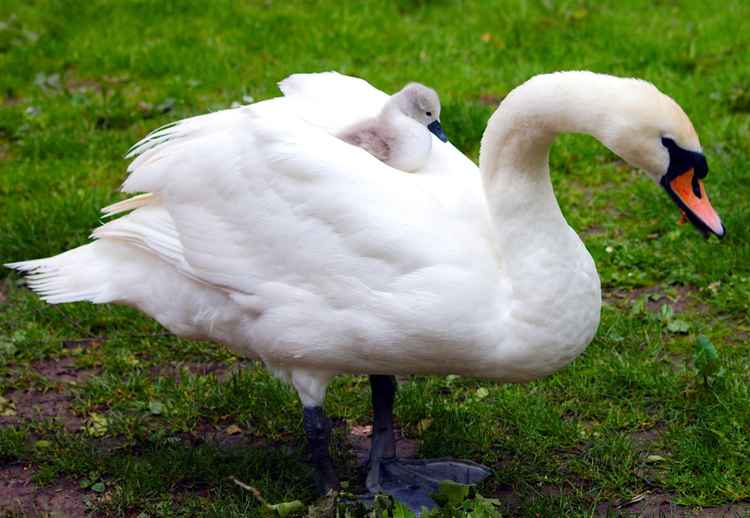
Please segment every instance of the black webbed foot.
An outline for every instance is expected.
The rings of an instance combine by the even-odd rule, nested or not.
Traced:
[[[395,456],[395,441],[392,417],[392,411],[396,388],[396,383],[394,377],[374,375],[370,377],[374,415],[372,444],[369,459],[369,468],[366,485],[370,494],[362,499],[367,501],[380,491],[389,494],[418,514],[423,507],[430,509],[437,505],[431,496],[439,487],[440,482],[447,480],[458,483],[471,485],[479,483],[491,473],[489,469],[474,462],[444,458],[440,459],[401,459]]]
[[[473,485],[479,483],[491,473],[489,469],[474,462],[444,458],[438,459],[408,459],[390,458],[372,464],[368,473],[367,482],[368,490],[373,494],[381,491],[390,495],[407,506],[413,511],[418,513],[423,507],[431,509],[437,505],[431,496],[438,488],[441,482],[447,480],[462,484]]]

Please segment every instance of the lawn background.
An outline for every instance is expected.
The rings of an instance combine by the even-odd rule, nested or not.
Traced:
[[[485,122],[505,93],[534,74],[556,70],[585,69],[647,79],[681,103],[699,132],[710,167],[706,187],[727,228],[727,238],[703,240],[692,228],[675,226],[679,214],[663,192],[588,136],[566,136],[556,141],[550,159],[561,209],[595,256],[606,298],[598,336],[581,358],[555,376],[520,387],[462,378],[417,378],[401,386],[396,412],[406,436],[420,441],[424,456],[458,455],[491,465],[496,474],[480,489],[485,496],[499,496],[506,514],[543,515],[639,512],[663,500],[685,512],[750,500],[750,402],[748,398],[750,262],[748,188],[750,184],[750,4],[741,0],[721,2],[682,1],[328,2],[101,2],[5,0],[0,6],[0,262],[46,256],[83,243],[99,221],[98,208],[123,197],[116,191],[125,174],[124,151],[150,130],[171,120],[277,95],[276,82],[294,72],[332,70],[360,76],[388,92],[416,79],[437,89],[443,102],[442,122],[451,140],[475,160]],[[269,501],[313,500],[310,471],[305,464],[299,405],[293,393],[254,365],[239,361],[220,347],[176,339],[148,319],[126,308],[80,304],[53,307],[42,304],[7,269],[0,274],[0,480],[24,466],[38,488],[62,488],[96,512],[122,516],[258,515],[258,501],[227,479],[232,475],[258,488]],[[369,390],[364,378],[341,377],[328,392],[327,411],[336,418],[337,461],[355,489],[362,479],[347,442],[352,427],[369,422]],[[707,335],[718,349],[722,372],[705,383],[692,362],[696,336]]]

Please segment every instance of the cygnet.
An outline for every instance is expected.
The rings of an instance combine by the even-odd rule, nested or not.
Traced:
[[[432,143],[432,134],[445,143],[448,139],[440,124],[439,118],[441,109],[439,98],[434,90],[418,83],[409,83],[401,90],[389,98],[378,116],[355,124],[344,130],[337,136],[348,143],[363,149],[393,168],[408,172],[419,171],[426,163],[430,154]]]

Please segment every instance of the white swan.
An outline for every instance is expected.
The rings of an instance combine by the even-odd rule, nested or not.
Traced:
[[[432,146],[433,134],[444,143],[448,140],[441,126],[439,119],[441,108],[439,98],[435,91],[418,83],[410,83],[394,95],[386,102],[378,116],[358,122],[340,132],[337,136],[346,142],[364,149],[377,158],[390,166],[403,171],[414,172],[422,168],[428,160]]]
[[[436,477],[475,481],[487,473],[476,465],[443,463],[404,464],[394,459],[391,414],[394,386],[387,374],[460,374],[520,383],[550,374],[572,361],[591,341],[598,326],[601,300],[599,279],[592,258],[560,212],[549,177],[548,150],[556,135],[565,132],[586,132],[661,183],[699,229],[721,235],[725,232],[702,187],[706,164],[697,135],[680,106],[649,83],[584,72],[568,72],[536,76],[510,93],[490,120],[482,140],[480,171],[449,144],[435,147],[421,175],[396,172],[367,153],[330,136],[355,121],[376,115],[388,97],[360,80],[331,73],[293,76],[280,84],[286,97],[185,120],[148,136],[136,146],[123,191],[148,193],[104,209],[109,213],[136,210],[93,231],[94,242],[50,258],[8,265],[30,273],[28,284],[51,304],[79,300],[122,303],[139,308],[178,335],[222,342],[241,355],[262,359],[269,369],[295,387],[304,406],[305,429],[324,488],[338,485],[327,450],[330,426],[321,409],[329,380],[339,373],[364,373],[372,375],[375,428],[368,488],[388,490],[418,508]]]

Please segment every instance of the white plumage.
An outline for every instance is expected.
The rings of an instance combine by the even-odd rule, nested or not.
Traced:
[[[652,142],[644,137],[660,108],[659,127],[692,148],[700,148],[694,133],[677,105],[647,83],[579,72],[538,76],[512,92],[489,122],[482,146],[481,171],[450,144],[434,146],[428,162],[419,174],[404,174],[332,136],[343,128],[377,114],[389,97],[361,80],[330,73],[291,76],[280,84],[284,97],[184,120],[150,134],[133,148],[124,192],[146,193],[104,209],[105,214],[133,211],[94,230],[94,242],[51,258],[12,264],[13,268],[30,272],[29,285],[51,304],[79,300],[122,303],[137,307],[178,335],[224,342],[239,354],[262,359],[269,368],[295,386],[305,406],[321,405],[329,379],[339,373],[409,374],[456,373],[519,383],[551,373],[573,360],[593,338],[599,321],[600,287],[593,261],[575,232],[565,222],[554,198],[547,168],[547,150],[555,134],[565,131],[588,131],[630,161],[660,176],[666,169],[656,131]]]

